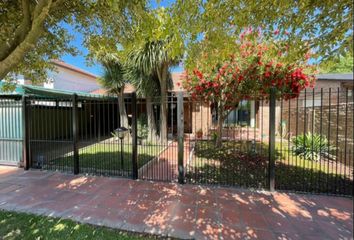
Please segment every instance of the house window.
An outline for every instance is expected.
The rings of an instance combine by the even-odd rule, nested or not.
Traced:
[[[242,126],[246,126],[255,127],[255,101],[247,101],[245,100],[240,102],[237,108],[229,112],[229,113],[227,117],[224,121],[224,126],[233,126],[237,125]],[[212,123],[217,125],[218,117],[217,104],[211,104],[210,108],[211,112]]]
[[[53,89],[54,87],[54,79],[52,78],[48,78],[46,82],[44,82],[43,87],[46,88]]]
[[[238,108],[235,109],[230,112],[224,122],[225,125],[233,125],[246,126],[250,126],[251,124],[251,102],[249,101],[241,101],[239,104]]]

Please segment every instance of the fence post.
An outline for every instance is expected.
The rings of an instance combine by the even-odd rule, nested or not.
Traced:
[[[73,94],[72,99],[72,127],[73,145],[74,170],[74,174],[79,174],[79,158],[77,142],[78,142],[78,114],[77,109],[78,105],[77,100],[77,95],[75,94]]]
[[[132,137],[132,177],[133,179],[137,179],[138,177],[138,173],[137,154],[137,103],[136,94],[137,93],[133,92],[131,97],[132,111],[132,120],[131,131]]]
[[[24,94],[22,97],[22,131],[23,143],[22,145],[23,149],[22,154],[23,158],[24,170],[28,170],[30,167],[28,151],[29,142],[28,135],[28,114],[26,102],[27,102],[27,98]]]
[[[184,182],[184,117],[183,96],[183,92],[178,92],[177,99],[177,122],[178,152],[178,182],[181,184],[185,183]]]
[[[269,190],[274,192],[275,188],[275,136],[276,116],[276,97],[275,92],[276,94],[275,88],[272,88],[270,93],[269,106],[269,156],[268,177]]]

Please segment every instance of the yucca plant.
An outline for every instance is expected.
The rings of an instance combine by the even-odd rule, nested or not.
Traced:
[[[306,133],[308,134],[302,134],[297,136],[292,139],[293,146],[292,147],[292,152],[296,155],[301,157],[307,160],[312,160],[317,161],[319,160],[321,156],[330,159],[335,159],[335,157],[332,153],[334,149],[334,147],[330,145],[328,140],[325,136],[318,134]]]

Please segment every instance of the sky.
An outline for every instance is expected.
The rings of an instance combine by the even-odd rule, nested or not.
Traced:
[[[77,48],[80,52],[79,54],[75,56],[68,54],[65,55],[61,57],[61,61],[62,60],[67,63],[80,68],[84,70],[94,74],[98,76],[101,76],[103,72],[102,66],[98,63],[94,64],[88,64],[85,57],[88,53],[88,50],[83,46],[83,42],[84,38],[82,34],[74,30],[74,29],[67,25],[63,26],[63,27],[67,29],[71,35],[75,38],[71,41],[71,44]],[[151,0],[150,4],[152,8],[162,7],[166,7],[172,3],[173,1],[170,0],[164,1]],[[183,71],[183,67],[181,66],[177,66],[171,69],[172,72],[179,72]]]

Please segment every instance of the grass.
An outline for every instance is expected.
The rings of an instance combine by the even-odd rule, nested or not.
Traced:
[[[98,227],[91,225],[78,223],[71,220],[65,220],[57,218],[38,216],[32,214],[11,212],[7,211],[0,211],[0,239],[9,240],[13,240],[17,239],[21,240],[44,239],[66,239],[78,239],[76,240],[85,239],[103,239],[107,240],[112,239],[129,240],[152,239],[156,239],[157,237],[126,232],[103,227]]]
[[[234,185],[248,187],[263,188],[267,186],[268,150],[268,146],[264,144],[241,141],[233,141],[223,142],[222,147],[218,148],[210,141],[201,141],[196,142],[195,151],[196,156],[188,170],[186,176],[190,182],[229,185]],[[339,193],[346,195],[352,195],[353,180],[348,177],[341,174],[335,174],[335,168],[328,167],[329,162],[325,160],[318,162],[302,159],[293,155],[284,145],[276,144],[276,156],[277,160],[275,169],[277,189],[301,191]]]
[[[79,160],[80,168],[85,169],[97,169],[113,171],[131,171],[132,167],[132,145],[123,145],[123,165],[121,165],[121,145],[117,143],[98,143],[79,149]],[[138,168],[143,166],[159,154],[164,148],[164,146],[156,145],[138,145]],[[73,161],[72,152],[59,158],[54,159],[48,162],[45,168],[53,169],[54,168],[59,168],[63,166],[73,168]]]

